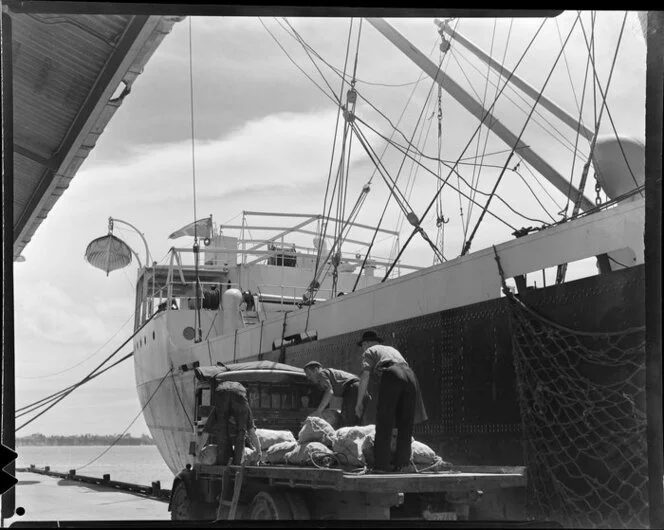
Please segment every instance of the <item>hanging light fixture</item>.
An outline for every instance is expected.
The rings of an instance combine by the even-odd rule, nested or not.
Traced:
[[[113,220],[109,218],[109,231],[107,235],[98,238],[89,243],[85,252],[85,258],[91,265],[106,272],[107,276],[112,271],[128,266],[132,260],[132,254],[136,254],[125,242],[113,235]],[[138,264],[141,268],[140,260],[137,255]]]

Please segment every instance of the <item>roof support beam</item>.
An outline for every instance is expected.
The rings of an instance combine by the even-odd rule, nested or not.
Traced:
[[[480,121],[486,116],[485,122],[491,123],[491,130],[510,147],[516,146],[520,156],[548,180],[565,196],[569,195],[572,202],[576,201],[578,196],[583,210],[591,209],[595,205],[574,187],[556,170],[526,145],[491,113],[486,111],[482,105],[478,102],[450,77],[442,74],[436,64],[432,61],[383,19],[377,18],[367,18],[368,22],[372,25],[401,51],[417,65],[458,102]]]
[[[58,168],[61,161],[54,157],[50,158],[46,158],[23,146],[15,143],[14,146],[14,152],[19,155],[24,157],[46,168],[54,171]]]

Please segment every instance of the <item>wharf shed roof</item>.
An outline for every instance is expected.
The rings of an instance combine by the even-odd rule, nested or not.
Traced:
[[[53,206],[67,188],[116,111],[130,92],[133,83],[166,35],[183,16],[168,16],[13,12],[11,1],[3,6],[3,31],[5,44],[11,34],[11,48],[3,46],[3,62],[7,60],[3,77],[3,98],[13,99],[13,121],[3,124],[3,134],[10,133],[13,141],[13,260],[17,259]]]

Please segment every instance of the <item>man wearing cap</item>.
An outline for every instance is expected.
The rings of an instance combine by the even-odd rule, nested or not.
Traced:
[[[359,379],[356,375],[340,370],[332,368],[323,368],[320,362],[315,361],[311,361],[304,366],[306,377],[324,391],[319,406],[313,414],[320,415],[329,404],[333,396],[342,398],[341,419],[341,427],[359,425],[359,419],[355,413],[355,409],[359,386]]]
[[[390,446],[393,427],[397,429],[397,439],[395,459],[395,467],[398,472],[409,465],[411,457],[411,441],[414,424],[426,421],[427,417],[416,376],[399,351],[392,347],[384,345],[381,339],[374,330],[364,332],[358,344],[362,350],[362,370],[355,412],[360,418],[365,410],[363,400],[371,379],[378,387],[375,423],[376,427],[374,449],[375,464],[374,469],[382,471],[390,471]]]
[[[228,452],[232,445],[233,453],[233,465],[240,465],[244,454],[245,438],[248,438],[256,453],[257,461],[260,462],[262,458],[260,443],[257,436],[253,415],[248,402],[246,389],[240,382],[227,381],[219,384],[216,388],[215,406],[205,425],[204,432],[216,435],[217,439],[217,464],[226,465]],[[236,434],[234,442],[230,439],[229,430],[229,421],[232,417],[236,426]]]

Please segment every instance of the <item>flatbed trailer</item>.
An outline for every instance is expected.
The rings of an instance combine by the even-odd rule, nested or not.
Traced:
[[[525,489],[526,475],[524,467],[473,466],[461,466],[448,471],[413,473],[354,473],[336,469],[282,465],[231,465],[225,466],[197,464],[179,474],[174,487],[170,510],[179,510],[175,518],[216,519],[368,519],[377,520],[400,519],[466,520],[476,518],[470,506],[483,503],[485,497],[492,499],[480,518],[498,518],[513,519],[519,508],[514,506],[508,511],[495,505],[503,492],[509,493],[505,498],[513,502],[521,496],[515,492]],[[183,505],[188,505],[190,513],[184,514]]]
[[[190,454],[193,460],[175,477],[171,491],[169,510],[174,520],[270,519],[280,520],[301,519],[362,519],[385,520],[389,519],[490,520],[525,520],[525,496],[526,472],[524,467],[476,466],[455,466],[447,471],[411,473],[372,473],[317,466],[269,465],[209,465],[200,460],[202,441],[202,428],[213,406],[212,391],[221,380],[239,381],[248,388],[249,399],[257,425],[261,428],[289,430],[295,435],[306,417],[314,411],[320,397],[315,394],[316,388],[307,379],[302,369],[276,363],[256,362],[217,367],[201,367],[194,369],[198,382],[195,392],[194,428]]]

